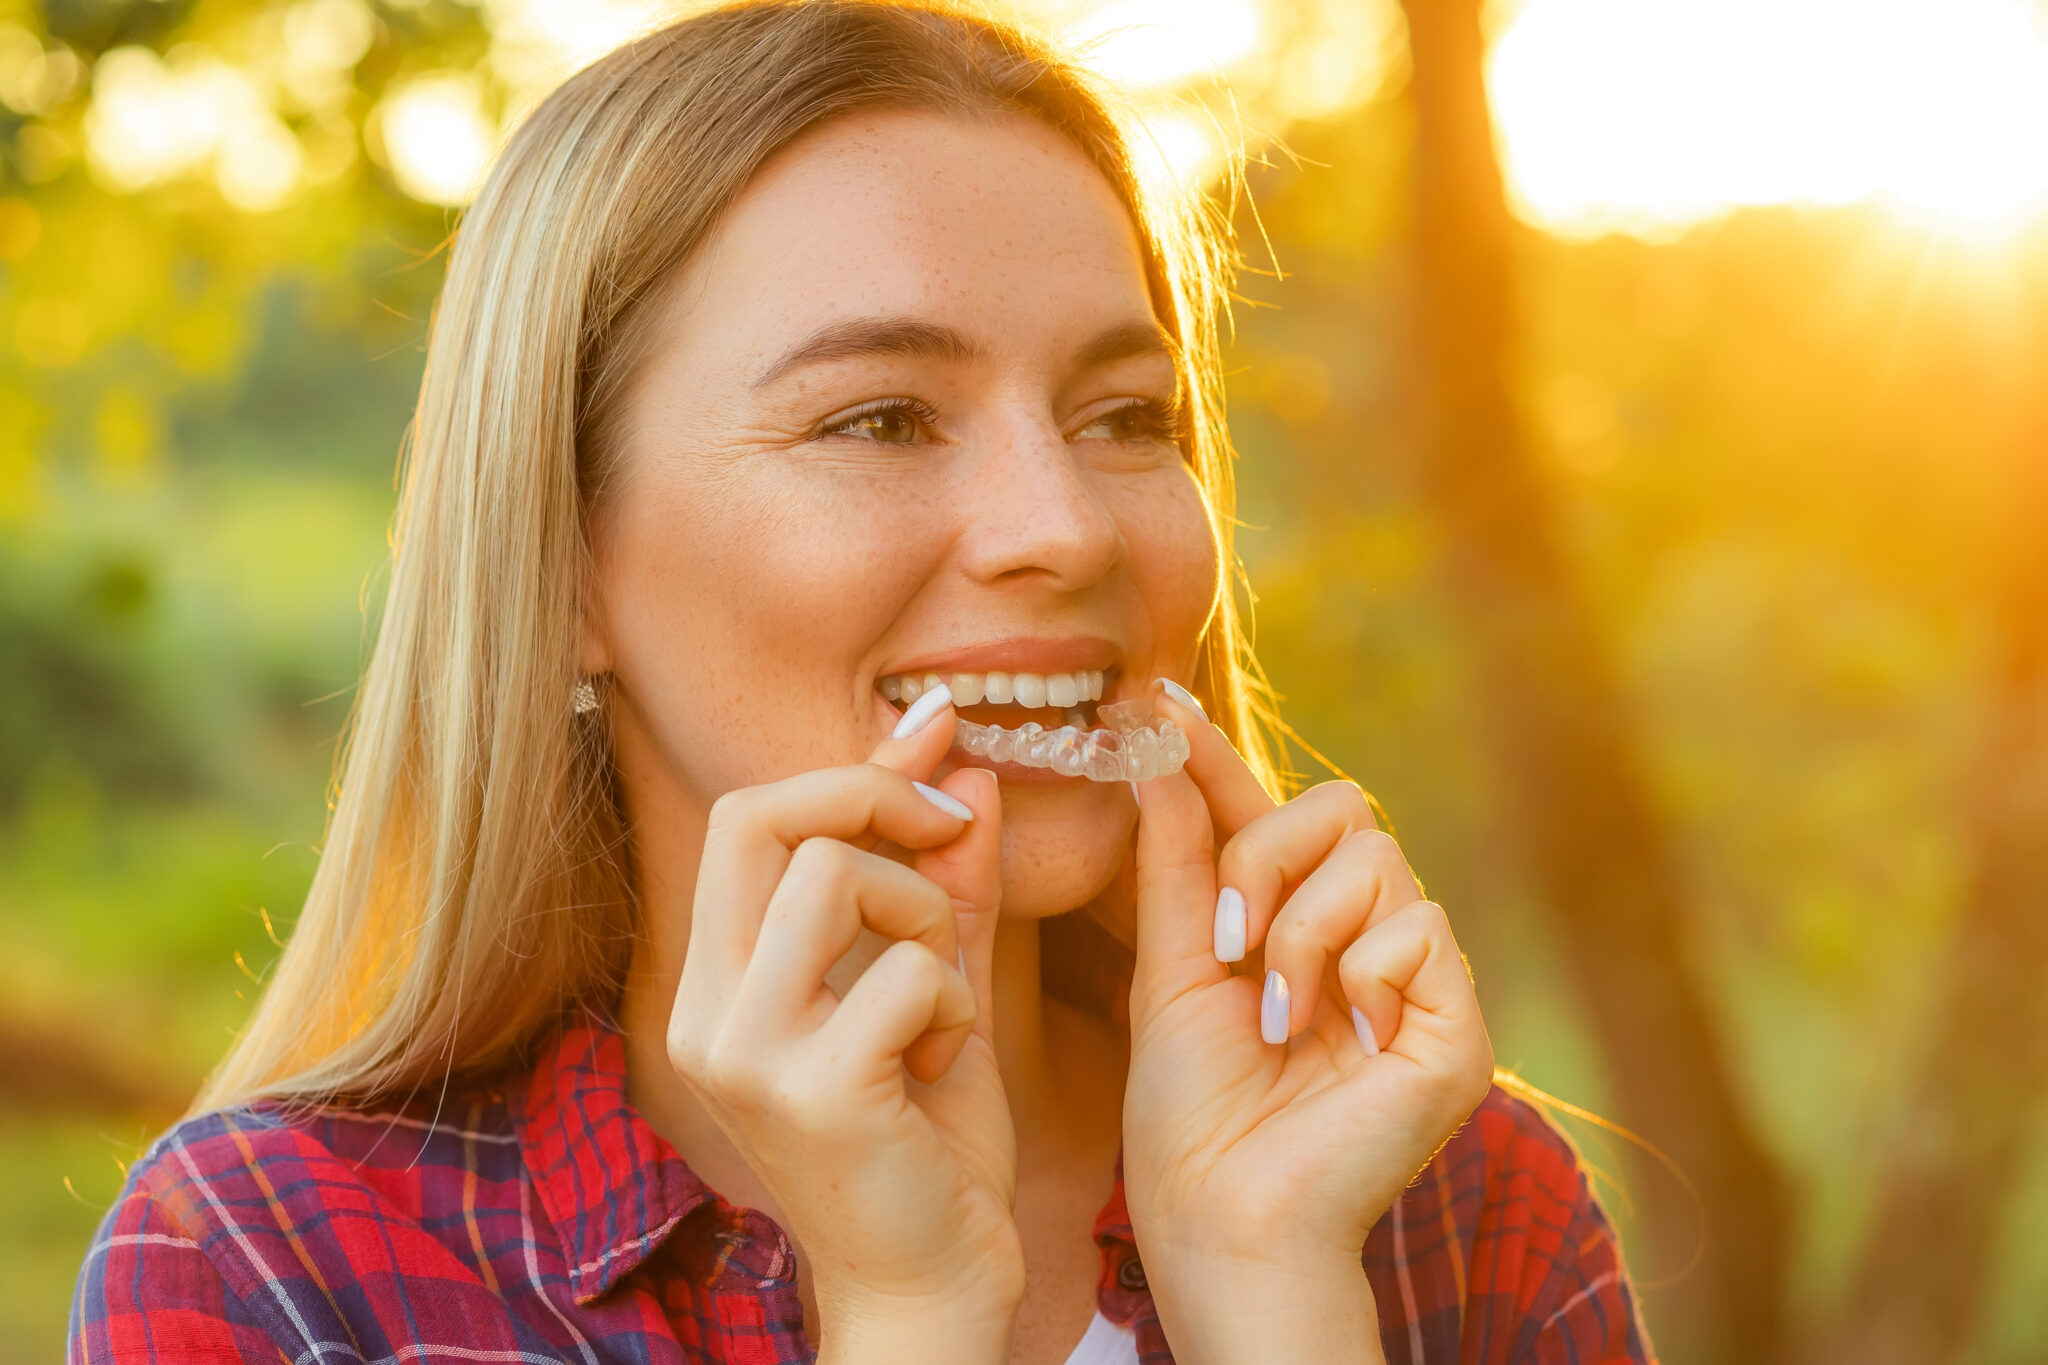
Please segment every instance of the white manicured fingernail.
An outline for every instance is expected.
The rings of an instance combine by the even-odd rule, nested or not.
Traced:
[[[957,958],[959,970],[962,976],[966,977],[968,973],[967,966],[964,955],[964,946],[957,948]]]
[[[1350,1011],[1356,1032],[1365,1055],[1369,1057],[1376,1056],[1380,1051],[1371,1023],[1358,1007],[1353,1006]]]
[[[1221,963],[1233,963],[1243,959],[1247,949],[1247,927],[1246,904],[1242,893],[1233,887],[1225,886],[1220,892],[1216,903],[1214,926],[1214,955]]]
[[[949,688],[944,683],[923,692],[904,713],[892,732],[892,739],[906,739],[920,732],[939,711],[952,705],[953,699]]]
[[[1263,1040],[1269,1045],[1279,1045],[1288,1042],[1291,1004],[1291,994],[1284,978],[1278,971],[1268,969],[1261,1004],[1261,1031]]]
[[[1167,695],[1181,705],[1191,710],[1206,720],[1206,711],[1202,704],[1192,693],[1170,678],[1159,678],[1158,682]]]
[[[963,821],[971,821],[974,817],[972,809],[949,794],[920,782],[913,782],[914,786],[925,799],[942,811]]]

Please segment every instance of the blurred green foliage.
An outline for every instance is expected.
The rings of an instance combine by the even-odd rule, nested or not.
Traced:
[[[270,213],[237,212],[203,181],[182,180],[140,195],[111,194],[81,164],[83,88],[38,117],[0,109],[0,116],[0,831],[0,1166],[12,1174],[0,1205],[0,1354],[9,1360],[59,1360],[76,1261],[130,1161],[183,1106],[240,1021],[311,876],[334,747],[363,651],[391,505],[395,454],[419,381],[424,330],[451,216],[407,199],[363,160]],[[73,1],[7,19],[89,56],[110,45],[200,40],[260,16],[264,6]],[[347,99],[360,120],[380,83],[405,62],[478,41],[474,11],[443,6],[388,15]]]
[[[416,388],[447,214],[409,201],[366,159],[266,213],[240,213],[199,181],[115,195],[80,164],[82,86],[43,114],[0,114],[0,997],[0,1169],[0,1335],[9,1359],[56,1360],[76,1260],[131,1160],[223,1051],[311,876],[334,745],[372,621],[397,448]],[[2021,457],[2048,363],[2048,247],[2038,238],[1992,248],[1949,242],[1864,210],[1744,212],[1669,242],[1521,240],[1524,343],[1513,385],[1562,495],[1576,574],[1614,642],[1699,912],[1688,931],[1754,1114],[1805,1200],[1796,1302],[1818,1315],[1841,1290],[1870,1214],[1869,1190],[1916,1067],[1947,934],[1969,873],[1962,814],[1993,648],[1989,610],[2012,522],[2001,471]],[[1431,893],[1452,907],[1481,986],[1501,1062],[1595,1110],[1607,1102],[1598,1048],[1566,987],[1471,721],[1473,674],[1434,577],[1440,545],[1415,492],[1419,416],[1407,396],[1406,119],[1385,98],[1290,134],[1251,184],[1281,275],[1248,275],[1230,365],[1260,647],[1296,727],[1383,799]],[[2048,1354],[2048,1252],[2028,1231],[2048,1216],[2048,1132],[2009,1204],[2000,1282],[1973,1359],[2011,1365]],[[53,0],[12,19],[83,54],[231,32],[261,7],[210,0]],[[378,89],[405,71],[475,60],[483,38],[477,11],[433,0],[384,8],[343,113],[360,124]],[[1588,1153],[1631,1182],[1660,1177],[1590,1130]]]

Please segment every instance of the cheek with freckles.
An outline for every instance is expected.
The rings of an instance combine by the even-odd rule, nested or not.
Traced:
[[[1121,866],[1135,823],[1136,809],[1123,783],[1091,784],[1060,792],[1005,789],[1002,852],[1002,913],[1015,917],[1038,918],[1063,913],[1090,902],[1110,884]]]
[[[1205,505],[1190,472],[1178,469],[1172,477],[1147,480],[1132,492],[1117,515],[1129,548],[1131,571],[1138,599],[1142,602],[1154,642],[1153,674],[1171,675],[1184,681],[1192,678],[1201,638],[1212,614],[1221,582],[1220,567]]]
[[[880,500],[848,488],[842,479],[815,477],[770,452],[736,460],[649,461],[621,496],[611,524],[601,572],[618,690],[671,773],[702,799],[813,768],[862,760],[871,741],[872,700],[858,684],[862,660],[931,571],[914,557],[921,535],[914,499]]]

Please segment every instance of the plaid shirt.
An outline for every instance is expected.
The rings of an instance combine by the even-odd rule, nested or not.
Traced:
[[[728,1204],[707,1188],[626,1099],[624,1044],[612,1025],[590,1016],[566,1027],[531,1072],[501,1087],[397,1112],[285,1111],[268,1104],[201,1116],[170,1131],[137,1163],[84,1260],[70,1323],[70,1364],[459,1365],[614,1365],[667,1362],[773,1365],[810,1361],[791,1245],[768,1216]],[[1603,1365],[1652,1360],[1613,1233],[1569,1144],[1529,1105],[1496,1088],[1374,1229],[1363,1251],[1389,1365]],[[1143,1365],[1172,1361],[1147,1290],[1119,1180],[1094,1229],[1103,1257],[1097,1304],[1106,1318],[1133,1327]]]

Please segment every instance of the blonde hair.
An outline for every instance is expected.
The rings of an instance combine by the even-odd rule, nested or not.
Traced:
[[[1146,246],[1154,303],[1177,342],[1189,417],[1188,454],[1206,497],[1224,581],[1196,682],[1213,714],[1270,784],[1275,776],[1261,722],[1269,717],[1240,612],[1218,341],[1232,262],[1227,208],[1203,196],[1160,195],[1140,181],[1124,125],[1085,75],[1021,32],[950,7],[857,0],[769,0],[700,13],[617,50],[564,83],[517,130],[461,224],[432,326],[424,383],[404,456],[387,603],[343,748],[328,838],[299,921],[253,1016],[195,1104],[198,1110],[265,1098],[362,1102],[505,1066],[575,1001],[617,987],[636,927],[626,839],[602,723],[571,712],[587,524],[611,455],[607,429],[649,333],[641,305],[696,247],[766,159],[807,129],[856,109],[908,106],[974,117],[1019,113],[1042,120],[1080,147],[1126,202]]]

